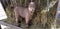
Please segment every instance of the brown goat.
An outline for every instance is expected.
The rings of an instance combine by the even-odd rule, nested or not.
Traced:
[[[18,17],[20,16],[24,18],[25,18],[27,28],[28,26],[28,24],[32,17],[35,10],[35,3],[34,2],[30,2],[28,8],[17,6],[15,6],[14,11],[16,19],[16,25],[19,26],[18,21]]]

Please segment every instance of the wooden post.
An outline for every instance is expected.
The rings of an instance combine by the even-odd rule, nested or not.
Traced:
[[[0,24],[0,29],[1,29],[1,25]]]

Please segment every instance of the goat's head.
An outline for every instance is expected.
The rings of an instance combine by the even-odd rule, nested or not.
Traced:
[[[34,2],[30,2],[28,8],[30,12],[34,12],[35,10],[35,3]]]

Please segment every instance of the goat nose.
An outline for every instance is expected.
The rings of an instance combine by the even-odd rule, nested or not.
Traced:
[[[32,14],[32,11],[31,12]]]

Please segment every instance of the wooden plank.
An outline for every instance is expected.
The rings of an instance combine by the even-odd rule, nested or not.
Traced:
[[[55,19],[56,19],[56,25],[60,25],[60,0],[58,2],[57,11]]]
[[[0,1],[0,20],[6,19],[7,17],[7,16],[1,3]]]
[[[22,29],[22,28],[14,26],[15,25],[8,24],[2,21],[0,21],[0,26],[1,24],[9,27],[13,29]]]

